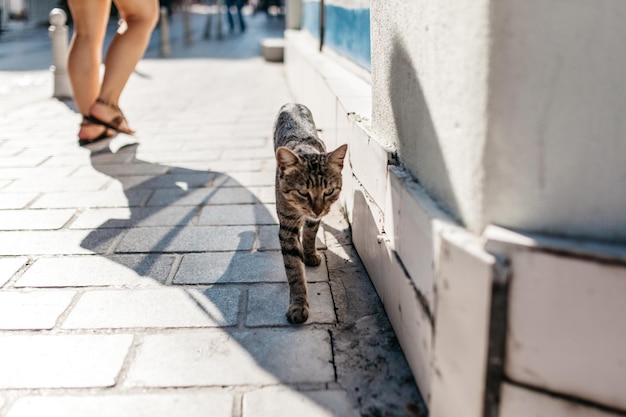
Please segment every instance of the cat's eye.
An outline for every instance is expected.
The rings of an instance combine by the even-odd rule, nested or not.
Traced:
[[[308,190],[304,189],[300,189],[296,191],[300,194],[300,195],[304,197],[308,197],[309,195],[309,194]]]
[[[328,196],[327,197],[332,195],[335,191],[335,189],[333,188],[329,188],[324,190],[324,196]]]

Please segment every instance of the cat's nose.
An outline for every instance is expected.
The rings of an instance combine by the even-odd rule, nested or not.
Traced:
[[[313,211],[315,215],[320,216],[323,211],[323,207],[316,207],[312,209],[314,210]]]

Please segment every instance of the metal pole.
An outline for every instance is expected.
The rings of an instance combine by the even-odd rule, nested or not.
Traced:
[[[161,7],[160,12],[160,25],[159,29],[160,39],[160,52],[161,56],[166,57],[170,56],[171,52],[170,34],[169,25],[169,19],[168,12],[166,7]]]
[[[222,9],[224,4],[224,0],[217,0],[217,22],[218,24],[217,29],[218,35],[218,39],[222,39],[223,35],[223,22]]]
[[[190,5],[188,0],[183,3],[183,11],[184,33],[184,38],[185,44],[189,45],[192,41],[192,37],[190,17]]]
[[[319,27],[320,32],[319,37],[320,35],[319,44],[319,50],[322,51],[323,49],[324,42],[325,20],[325,2],[324,0],[320,0],[320,16],[319,20],[320,24],[320,29]]]
[[[53,97],[61,99],[72,98],[72,91],[67,72],[68,44],[68,28],[65,24],[67,20],[67,15],[61,8],[53,8],[49,14],[49,35],[51,39],[52,55],[52,64],[50,68],[54,78],[54,88]]]

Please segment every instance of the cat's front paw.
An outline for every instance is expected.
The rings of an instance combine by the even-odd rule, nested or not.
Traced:
[[[308,318],[309,311],[308,310],[308,306],[304,305],[296,304],[292,304],[288,309],[286,316],[289,322],[293,324],[300,324],[305,322]]]
[[[305,254],[304,257],[304,261],[305,265],[310,266],[318,266],[321,264],[322,256],[317,253],[314,253],[310,254]]]

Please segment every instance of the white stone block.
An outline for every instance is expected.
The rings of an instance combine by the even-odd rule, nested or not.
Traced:
[[[416,288],[398,261],[395,254],[384,241],[381,245],[380,263],[384,273],[379,279],[383,283],[385,298],[384,303],[386,311],[401,345],[402,349],[414,375],[418,386],[425,401],[430,402],[431,397],[433,328],[432,320]]]
[[[391,150],[385,148],[379,143],[361,125],[354,123],[349,136],[350,158],[350,162],[354,174],[359,181],[378,207],[384,207],[387,181],[387,172],[388,162],[391,157]]]
[[[399,340],[406,358],[412,370],[423,397],[428,399],[430,390],[431,366],[432,326],[429,316],[419,297],[415,287],[406,275],[395,254],[388,245],[387,241],[380,235],[376,220],[363,192],[357,188],[354,194],[354,206],[352,218],[353,242],[366,269],[384,305],[395,332]]]
[[[511,379],[540,388],[580,398],[615,408],[626,409],[626,302],[626,268],[622,265],[535,251],[518,249],[510,254],[513,276],[510,290],[509,325],[506,358],[506,373]]]
[[[269,38],[261,40],[261,46],[262,54],[265,60],[271,62],[282,62],[284,57],[284,40],[280,38]]]
[[[385,220],[384,229],[394,249],[397,253],[415,285],[428,301],[430,311],[434,311],[434,295],[436,256],[438,248],[438,230],[454,226],[453,220],[443,213],[408,173],[400,167],[390,166],[388,175],[389,181],[387,197],[385,208]]]
[[[484,408],[491,307],[491,297],[495,258],[482,249],[480,240],[467,232],[449,232],[443,232],[437,283],[436,326],[434,345],[434,370],[430,410],[432,417],[482,417]]]
[[[578,403],[543,394],[505,383],[502,387],[501,391],[500,416],[511,417],[541,417],[545,416],[554,417],[616,417],[616,414],[594,408]]]

